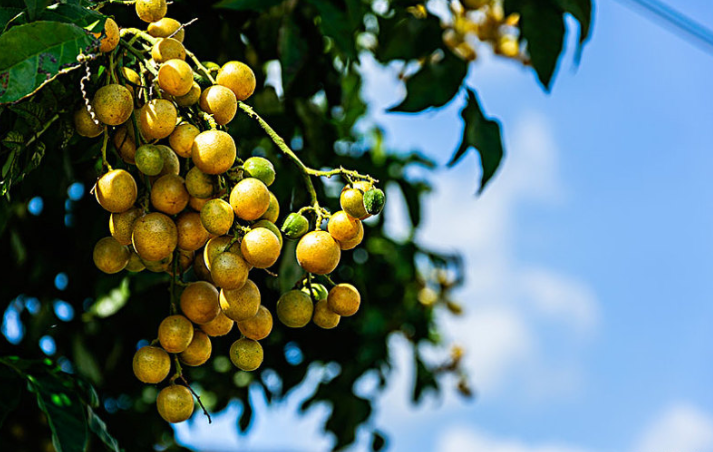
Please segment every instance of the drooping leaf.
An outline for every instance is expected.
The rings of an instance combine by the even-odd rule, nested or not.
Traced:
[[[0,362],[0,426],[1,428],[5,419],[17,406],[20,400],[23,390],[23,379],[19,374],[9,367]]]
[[[125,277],[119,286],[113,289],[107,294],[98,298],[85,315],[87,319],[93,316],[101,318],[105,318],[113,315],[125,306],[128,301],[130,293],[128,277]]]
[[[428,62],[417,72],[406,81],[407,94],[405,99],[398,105],[389,109],[390,112],[401,112],[412,113],[419,112],[431,107],[438,108],[448,103],[457,93],[467,73],[467,63],[450,52],[446,51],[443,59],[437,62]]]
[[[497,170],[503,157],[503,148],[500,128],[500,124],[495,120],[487,118],[483,113],[476,94],[468,88],[467,93],[468,97],[466,105],[461,113],[464,123],[464,129],[461,143],[449,162],[447,166],[452,166],[458,162],[472,146],[480,155],[482,174],[478,193],[482,192],[485,187]]]
[[[49,0],[24,0],[26,5],[28,15],[30,21],[34,21],[37,18],[41,11],[45,9],[49,3]]]
[[[0,36],[0,69],[0,103],[14,102],[31,94],[58,75],[79,67],[77,56],[81,53],[91,53],[97,42],[88,32],[72,24],[44,21],[39,21],[15,27]]]
[[[42,11],[38,18],[41,20],[62,22],[67,23],[71,23],[92,32],[99,32],[103,29],[106,16],[98,12],[78,5],[64,4],[55,4]]]
[[[223,0],[214,5],[215,8],[231,9],[236,10],[244,10],[263,11],[279,4],[285,0]]]
[[[87,407],[87,412],[89,428],[103,441],[113,452],[119,452],[120,450],[118,441],[108,432],[106,425],[102,419],[97,415],[91,407]]]
[[[438,49],[441,43],[442,30],[439,19],[435,16],[429,14],[425,19],[417,18],[412,14],[404,12],[400,14],[394,14],[393,17],[380,18],[379,25],[379,44],[375,52],[375,56],[380,62],[384,63],[394,60],[413,60],[429,55]]]

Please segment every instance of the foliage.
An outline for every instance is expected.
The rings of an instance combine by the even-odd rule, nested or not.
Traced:
[[[116,2],[7,0],[0,9],[0,155],[0,195],[0,248],[14,265],[5,267],[0,292],[0,308],[7,316],[18,315],[24,329],[22,339],[12,342],[0,337],[0,355],[22,356],[0,360],[0,442],[15,451],[42,450],[51,438],[57,451],[85,450],[87,445],[102,442],[112,449],[138,450],[155,443],[177,451],[169,426],[157,416],[153,402],[157,390],[142,387],[131,374],[131,358],[140,340],[153,340],[158,319],[167,314],[167,275],[144,272],[129,277],[100,275],[91,261],[92,246],[106,231],[107,215],[87,193],[101,171],[100,144],[73,134],[72,113],[83,105],[79,79],[86,75],[81,55],[94,54],[105,16],[113,16],[120,25],[139,25],[132,9]],[[183,23],[200,18],[186,30],[186,42],[198,55],[218,63],[238,58],[255,69],[259,88],[265,84],[268,62],[280,62],[283,93],[270,86],[258,90],[249,102],[312,168],[344,166],[374,176],[389,193],[400,190],[407,204],[412,235],[421,223],[421,202],[430,190],[429,181],[412,176],[429,172],[436,164],[419,153],[384,149],[378,129],[363,134],[357,126],[368,110],[361,97],[360,54],[370,51],[381,64],[411,68],[404,75],[408,95],[393,111],[414,113],[448,104],[465,92],[467,101],[461,112],[464,126],[463,138],[450,163],[456,163],[472,147],[479,153],[483,170],[479,190],[483,189],[498,169],[503,153],[499,123],[484,115],[475,93],[464,88],[471,58],[466,45],[474,36],[504,56],[500,33],[481,26],[474,31],[460,27],[469,12],[455,8],[450,19],[437,17],[415,0],[391,0],[386,11],[375,12],[369,0],[232,0],[193,2],[178,0],[171,7],[171,15]],[[362,293],[365,308],[334,331],[306,328],[289,334],[280,324],[264,343],[266,360],[261,371],[251,375],[220,364],[232,339],[218,338],[213,342],[215,366],[192,369],[186,374],[210,410],[217,413],[237,398],[243,406],[237,428],[247,430],[253,417],[247,388],[260,388],[270,402],[279,400],[304,380],[312,366],[337,369],[324,377],[302,409],[324,401],[333,408],[324,428],[335,435],[335,450],[353,442],[357,428],[369,419],[374,401],[390,376],[388,336],[400,333],[412,343],[416,372],[412,400],[419,401],[427,390],[440,390],[439,372],[457,369],[457,357],[444,364],[423,361],[419,344],[443,345],[434,318],[437,309],[459,310],[448,293],[463,280],[460,258],[429,250],[412,240],[397,241],[384,233],[387,211],[367,227],[363,250],[345,256],[335,279],[352,282]],[[532,65],[542,84],[549,89],[564,42],[564,14],[570,14],[580,23],[580,43],[590,35],[590,0],[505,0],[497,25],[520,39],[520,50],[511,57]],[[241,156],[264,155],[274,162],[278,177],[271,189],[294,206],[304,205],[307,198],[300,175],[251,118],[241,115],[229,125]],[[280,292],[292,286],[298,266],[287,256],[278,263],[279,279],[266,274],[256,281],[271,309]],[[351,392],[355,382],[367,373],[378,376],[379,387],[365,399]],[[44,335],[53,338],[61,368],[45,362],[37,343]],[[332,211],[338,204],[338,188],[325,178],[315,188]],[[384,435],[374,429],[372,445],[375,451],[385,446]],[[87,86],[94,86],[104,75],[95,63]],[[72,409],[57,410],[53,396],[70,400]],[[32,200],[42,199],[41,213],[27,207]],[[18,403],[29,395],[35,393],[38,404]],[[54,284],[56,275],[65,274],[68,286]],[[30,436],[27,427],[47,424]],[[456,42],[445,38],[449,30],[456,34]],[[521,23],[506,22],[517,13]],[[70,305],[75,316],[61,314]],[[98,402],[86,378],[101,396]]]

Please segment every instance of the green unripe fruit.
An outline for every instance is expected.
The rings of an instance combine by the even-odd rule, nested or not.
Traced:
[[[246,160],[243,165],[243,168],[246,174],[262,181],[266,186],[270,186],[275,181],[276,173],[273,164],[267,159],[260,157],[251,157]]]
[[[363,200],[364,206],[368,214],[373,215],[377,215],[382,211],[385,204],[385,196],[384,192],[380,189],[376,188],[370,188],[364,195]]]
[[[324,285],[316,283],[312,283],[311,286],[312,297],[315,301],[319,301],[328,298],[328,290]],[[310,293],[310,286],[308,285],[300,289],[305,293],[309,295]]]
[[[137,168],[144,174],[148,176],[155,176],[161,173],[164,166],[164,162],[161,150],[156,145],[146,144],[139,147],[136,151],[135,160]]]
[[[300,214],[296,213],[290,213],[285,220],[281,229],[285,234],[287,238],[295,240],[301,237],[309,231],[309,221],[305,217]]]
[[[314,307],[313,303],[309,295],[299,290],[292,290],[283,294],[278,301],[276,307],[276,312],[280,321],[287,326],[293,328],[300,328],[306,326],[312,318]]]
[[[241,338],[233,343],[230,348],[229,357],[235,366],[244,371],[254,371],[263,363],[263,349],[259,342],[246,338]]]

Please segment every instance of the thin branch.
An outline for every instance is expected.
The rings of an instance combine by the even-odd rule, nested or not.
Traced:
[[[185,384],[186,386],[194,396],[197,400],[199,405],[202,409],[205,415],[208,419],[209,424],[213,422],[212,421],[210,414],[202,402],[200,397],[193,389],[183,375],[181,375],[180,378]]]

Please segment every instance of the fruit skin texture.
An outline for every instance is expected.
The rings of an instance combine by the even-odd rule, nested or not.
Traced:
[[[245,260],[250,264],[257,268],[267,268],[271,266],[276,262],[280,255],[281,247],[277,236],[271,231],[265,228],[255,228],[248,232],[243,238],[240,249]]]
[[[186,62],[181,59],[171,59],[164,62],[159,69],[157,78],[159,86],[170,95],[177,96],[183,96],[190,92],[193,85],[193,72],[190,66]]]
[[[267,210],[260,218],[268,221],[274,223],[276,222],[279,216],[280,211],[279,202],[276,197],[272,192],[269,192],[270,199],[269,206]]]
[[[101,40],[99,49],[101,53],[105,53],[110,52],[115,49],[119,42],[120,35],[118,26],[116,22],[111,18],[107,18],[104,24],[104,29],[105,37]],[[100,33],[93,34],[98,37],[102,34]]]
[[[226,235],[234,223],[234,212],[231,206],[224,200],[217,198],[208,201],[201,210],[200,214],[201,222],[208,232],[215,235]]]
[[[151,36],[159,38],[166,38],[173,34],[182,25],[178,21],[172,18],[165,17],[148,25],[147,31]],[[185,29],[181,29],[172,37],[181,42],[183,42],[185,35]]]
[[[264,183],[257,179],[253,178],[246,178],[237,183],[231,191],[229,199],[231,205],[237,216],[242,219],[250,221],[259,219],[268,210],[270,203],[270,193]]]
[[[339,247],[343,250],[350,250],[354,248],[362,242],[364,234],[363,224],[359,221],[359,230],[357,236],[353,239],[349,241],[338,241]]]
[[[194,81],[191,88],[188,93],[182,96],[176,96],[174,99],[176,103],[180,106],[185,107],[192,106],[198,102],[201,94],[201,89],[197,82]]]
[[[148,140],[160,139],[168,137],[174,130],[176,126],[177,114],[177,110],[171,102],[165,99],[153,99],[146,104],[140,109],[139,116],[139,125],[142,135]]]
[[[173,38],[160,38],[152,48],[151,53],[153,60],[159,63],[162,63],[172,59],[176,59],[185,60],[186,54],[185,48],[181,42]]]
[[[267,337],[272,330],[273,322],[272,316],[268,309],[261,305],[258,310],[257,314],[253,317],[238,323],[238,327],[241,333],[247,338],[255,340],[261,340]]]
[[[321,299],[316,303],[314,308],[313,323],[319,327],[325,329],[330,329],[334,328],[339,324],[341,317],[329,309],[327,299]]]
[[[187,205],[189,200],[189,195],[185,187],[184,181],[182,177],[170,174],[161,177],[154,182],[151,191],[151,203],[154,208],[169,215],[175,215],[183,211]]]
[[[279,320],[285,325],[292,328],[300,328],[306,326],[312,318],[314,307],[310,296],[300,290],[291,290],[281,295],[276,306],[276,312]]]
[[[248,279],[241,289],[231,290],[221,290],[220,295],[220,305],[223,312],[226,316],[236,322],[240,322],[252,318],[257,314],[260,307],[261,297],[260,292],[256,284],[252,281]]]
[[[195,367],[203,364],[210,358],[212,351],[212,345],[210,339],[203,331],[195,330],[194,333],[193,339],[187,349],[179,355],[180,360],[186,365]]]
[[[136,377],[145,384],[155,384],[159,383],[165,379],[169,373],[171,365],[168,353],[159,347],[149,346],[144,346],[136,352],[133,358],[133,371]]]
[[[135,9],[138,16],[142,21],[150,23],[158,21],[164,17],[167,11],[167,5],[166,0],[136,0]]]
[[[138,254],[131,252],[129,262],[125,268],[128,272],[140,272],[144,270],[145,266]]]
[[[194,140],[192,147],[192,159],[194,164],[204,173],[215,175],[224,173],[232,166],[235,161],[237,153],[236,145],[232,137],[226,132],[215,130],[207,130],[197,135]]]
[[[85,106],[83,106],[75,112],[73,117],[75,129],[80,136],[91,138],[97,137],[102,133],[104,129],[101,123],[97,124],[93,121],[90,114],[87,110]]]
[[[345,317],[355,314],[359,308],[360,304],[360,295],[357,289],[352,284],[342,283],[333,287],[330,291],[327,299],[329,309],[335,313]]]
[[[284,221],[281,229],[289,239],[295,240],[301,237],[308,232],[309,228],[309,221],[302,215],[294,212],[290,213]]]
[[[164,163],[163,168],[159,174],[151,181],[154,181],[160,177],[168,174],[179,175],[180,171],[180,162],[177,155],[170,147],[163,145],[156,145],[160,152]]]
[[[226,316],[222,311],[213,321],[207,323],[200,326],[201,330],[211,337],[224,336],[228,334],[232,330],[234,323],[234,321]]]
[[[218,73],[216,79],[216,83],[230,89],[239,101],[244,101],[252,95],[256,87],[256,81],[254,73],[250,67],[243,63],[238,61],[231,61],[224,64]]]
[[[223,289],[231,290],[240,288],[246,283],[250,267],[240,255],[229,252],[222,252],[212,259],[211,266],[211,276],[215,284]]]
[[[330,218],[328,225],[328,231],[335,240],[339,241],[350,241],[357,237],[359,232],[360,220],[356,219],[352,217],[342,210],[334,213]]]
[[[178,125],[174,130],[169,137],[169,142],[170,146],[179,157],[187,158],[191,157],[192,144],[195,138],[201,131],[196,126],[186,123]]]
[[[241,338],[233,343],[230,348],[229,355],[230,359],[235,366],[244,371],[253,371],[260,367],[263,361],[264,357],[263,349],[259,342],[246,338]]]
[[[159,392],[156,402],[158,412],[163,419],[170,423],[179,423],[188,420],[192,415],[194,408],[194,402],[193,397],[189,389],[184,386],[172,384]]]
[[[220,85],[214,85],[203,90],[200,97],[199,104],[201,109],[208,114],[212,114],[217,124],[224,125],[232,121],[237,111],[237,101],[235,95],[230,89]]]
[[[149,144],[144,144],[137,149],[134,157],[137,168],[144,174],[148,176],[157,176],[163,170],[164,162],[161,150],[157,146]]]
[[[243,170],[251,177],[259,179],[268,187],[273,183],[276,177],[274,166],[269,160],[262,157],[249,157],[243,164]]]
[[[143,215],[142,209],[135,207],[120,213],[114,213],[110,214],[109,227],[111,235],[122,245],[131,245],[131,238],[135,221]]]
[[[165,258],[171,255],[177,245],[177,229],[172,219],[164,214],[156,212],[152,212],[136,220],[132,236],[132,241],[134,248],[141,258],[148,261],[157,261]]]
[[[183,313],[188,319],[197,324],[205,324],[215,319],[220,312],[219,298],[219,294],[214,285],[204,281],[197,281],[189,284],[182,293],[180,299],[180,306]]]
[[[204,260],[207,268],[211,271],[213,260],[220,254],[224,252],[232,252],[240,255],[239,243],[237,242],[232,245],[229,249],[226,249],[228,244],[232,241],[232,237],[225,235],[223,236],[215,237],[209,240],[204,249]]]
[[[125,125],[121,125],[116,131],[113,138],[113,142],[118,152],[123,160],[128,163],[133,164],[135,163],[136,146],[133,135],[133,126],[130,130]]]
[[[113,213],[123,212],[132,207],[136,200],[138,192],[138,187],[132,175],[124,170],[112,170],[101,177],[97,182],[95,189],[95,196],[99,204],[106,210]]]
[[[298,262],[307,272],[321,275],[331,273],[336,268],[339,263],[341,255],[341,251],[339,246],[329,233],[325,231],[318,230],[310,232],[302,237],[298,243],[296,250],[296,255]]]
[[[114,126],[120,125],[127,121],[133,112],[134,104],[133,98],[131,93],[125,86],[118,84],[110,84],[102,87],[96,92],[92,101],[92,106],[99,121],[107,125]]]
[[[118,273],[125,268],[129,261],[130,256],[130,252],[128,248],[120,243],[112,237],[104,237],[97,242],[93,250],[93,260],[98,269],[105,273],[110,274]]]
[[[281,248],[283,245],[283,241],[282,234],[275,224],[265,219],[261,219],[253,224],[251,227],[252,229],[263,228],[267,229],[275,234],[278,239]]]
[[[382,211],[385,204],[385,197],[384,192],[380,189],[376,188],[372,188],[364,193],[363,200],[364,206],[366,210],[369,215],[377,215]]]
[[[172,315],[164,319],[159,325],[158,336],[161,345],[168,353],[182,353],[189,345],[193,338],[193,326],[187,318],[181,315]]]
[[[200,219],[200,215],[195,212],[185,211],[180,213],[176,220],[178,239],[177,245],[179,249],[187,251],[195,251],[202,247],[209,239],[209,232],[204,228]]]
[[[205,199],[210,198],[214,193],[214,182],[212,177],[204,173],[197,167],[192,167],[186,175],[186,188],[191,196],[198,198]]]

